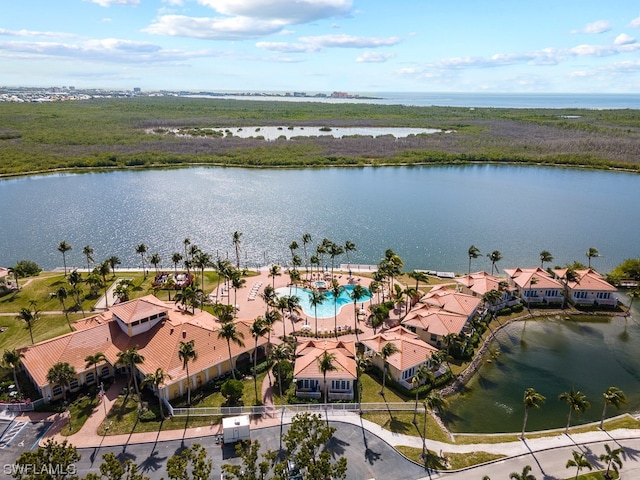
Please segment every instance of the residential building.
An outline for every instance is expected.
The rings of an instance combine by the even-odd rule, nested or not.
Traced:
[[[422,365],[426,365],[431,368],[430,360],[433,353],[438,351],[437,348],[421,340],[417,334],[401,326],[398,326],[368,338],[360,339],[365,349],[365,354],[370,356],[373,364],[382,370],[384,369],[384,361],[381,356],[382,350],[386,344],[391,343],[395,345],[397,352],[387,358],[388,371],[391,378],[409,390],[413,387],[412,380],[418,368]]]
[[[509,284],[517,288],[518,295],[526,305],[539,303],[552,304],[562,304],[564,297],[563,292],[564,288],[561,282],[541,268],[522,268],[518,267],[513,269],[502,269],[508,277]]]
[[[309,340],[297,345],[294,368],[294,380],[296,387],[296,396],[303,398],[323,399],[326,390],[328,400],[353,400],[357,375],[355,356],[355,345],[353,341]],[[324,384],[324,376],[320,369],[319,360],[325,352],[333,356],[333,370],[326,372],[326,384]]]
[[[567,282],[568,294],[568,300],[575,305],[593,305],[614,307],[617,306],[618,300],[615,287],[606,281],[602,275],[592,269],[574,270],[578,280]],[[563,283],[568,269],[554,269],[555,278]]]
[[[117,364],[119,352],[135,347],[144,358],[144,362],[136,366],[134,373],[140,380],[160,368],[168,375],[166,382],[156,394],[167,401],[186,394],[188,384],[194,389],[217,378],[227,375],[231,372],[227,340],[218,337],[220,326],[217,318],[205,311],[196,310],[195,315],[179,309],[172,303],[164,302],[151,295],[112,306],[107,311],[73,323],[76,331],[20,349],[23,356],[22,367],[47,402],[62,397],[62,386],[50,384],[46,378],[49,368],[57,362],[66,362],[75,368],[77,375],[70,385],[71,392],[85,385],[95,384],[106,377],[111,377],[119,372],[124,373],[125,369]],[[245,347],[231,342],[231,356],[234,368],[252,361],[255,345],[249,330],[251,321],[236,320],[237,329],[244,337]],[[180,342],[194,341],[197,358],[189,363],[189,379],[178,355]],[[86,367],[85,357],[101,351],[107,359],[97,366],[99,379],[95,377],[95,367]],[[259,338],[257,356],[263,356],[266,339]]]
[[[501,297],[500,301],[488,306],[488,310],[496,311],[506,307],[511,307],[519,302],[516,296],[517,289],[513,285],[509,285],[506,279],[495,276],[483,271],[454,278],[455,282],[459,285],[460,292],[482,298],[487,293],[494,290],[500,293]]]

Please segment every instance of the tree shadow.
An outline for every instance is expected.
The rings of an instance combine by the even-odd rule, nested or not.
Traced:
[[[139,465],[143,472],[157,471],[163,467],[167,458],[166,456],[162,457],[159,456],[159,452],[155,448],[154,444],[154,448],[144,461]]]
[[[345,446],[349,446],[349,443],[339,439],[334,436],[329,440],[325,446],[325,450],[329,450],[333,458],[343,456],[345,452]]]
[[[543,479],[548,480],[556,480],[556,477],[550,475],[545,472],[543,468],[535,454],[528,444],[526,438],[522,438],[521,440],[525,445],[530,454],[531,455],[543,476]]]

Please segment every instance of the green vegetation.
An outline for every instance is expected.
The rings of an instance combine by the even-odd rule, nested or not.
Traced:
[[[591,168],[617,168],[638,171],[640,166],[634,149],[640,139],[640,120],[635,110],[515,109],[444,107],[411,107],[396,105],[302,103],[195,99],[171,97],[139,97],[124,99],[106,99],[53,103],[4,103],[0,105],[0,153],[3,159],[0,176],[18,175],[66,170],[130,168],[189,165],[274,166],[299,167],[430,164],[455,164],[471,162],[522,163],[575,166]],[[365,135],[339,139],[297,137],[289,141],[265,142],[256,138],[242,139],[223,132],[225,128],[263,125],[294,126],[314,125],[326,128],[354,126],[437,128],[448,132],[430,135],[412,135],[399,142],[387,135],[373,139]],[[168,133],[173,128],[188,132],[188,137]]]
[[[452,470],[456,470],[497,460],[506,457],[505,455],[493,454],[479,451],[481,452],[457,453],[443,453],[448,469]],[[422,449],[413,447],[403,446],[399,446],[395,448],[406,457],[419,464],[423,464],[422,455]],[[435,454],[430,451],[431,456]]]

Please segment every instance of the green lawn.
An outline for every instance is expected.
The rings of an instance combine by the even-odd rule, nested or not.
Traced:
[[[440,464],[448,470],[456,470],[500,459],[507,456],[501,455],[484,452],[458,453],[454,453],[444,452],[444,461]],[[423,464],[422,453],[422,449],[413,447],[403,446],[399,446],[395,448],[406,457],[420,464]],[[432,458],[436,458],[436,452],[428,451]],[[433,468],[443,469],[437,465],[433,465]]]
[[[24,347],[31,344],[31,339],[25,323],[12,316],[0,316],[0,327],[8,328],[2,333],[0,333],[0,352],[9,349]],[[57,315],[41,315],[39,320],[32,325],[33,330],[34,342],[40,342],[70,332],[65,316],[66,315],[61,314]],[[82,314],[70,314],[68,319],[72,322],[81,318]]]
[[[77,433],[84,424],[94,409],[99,403],[98,398],[95,396],[86,395],[77,399],[69,405],[69,409],[71,417],[70,428],[69,425],[64,427],[61,433],[66,436]]]

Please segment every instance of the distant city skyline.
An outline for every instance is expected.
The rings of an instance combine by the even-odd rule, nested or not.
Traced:
[[[640,93],[640,7],[633,1],[587,2],[574,0],[522,2],[502,0],[458,2],[361,0],[85,0],[27,0],[5,4],[0,22],[0,86],[101,88],[156,90],[223,91],[396,92]]]

